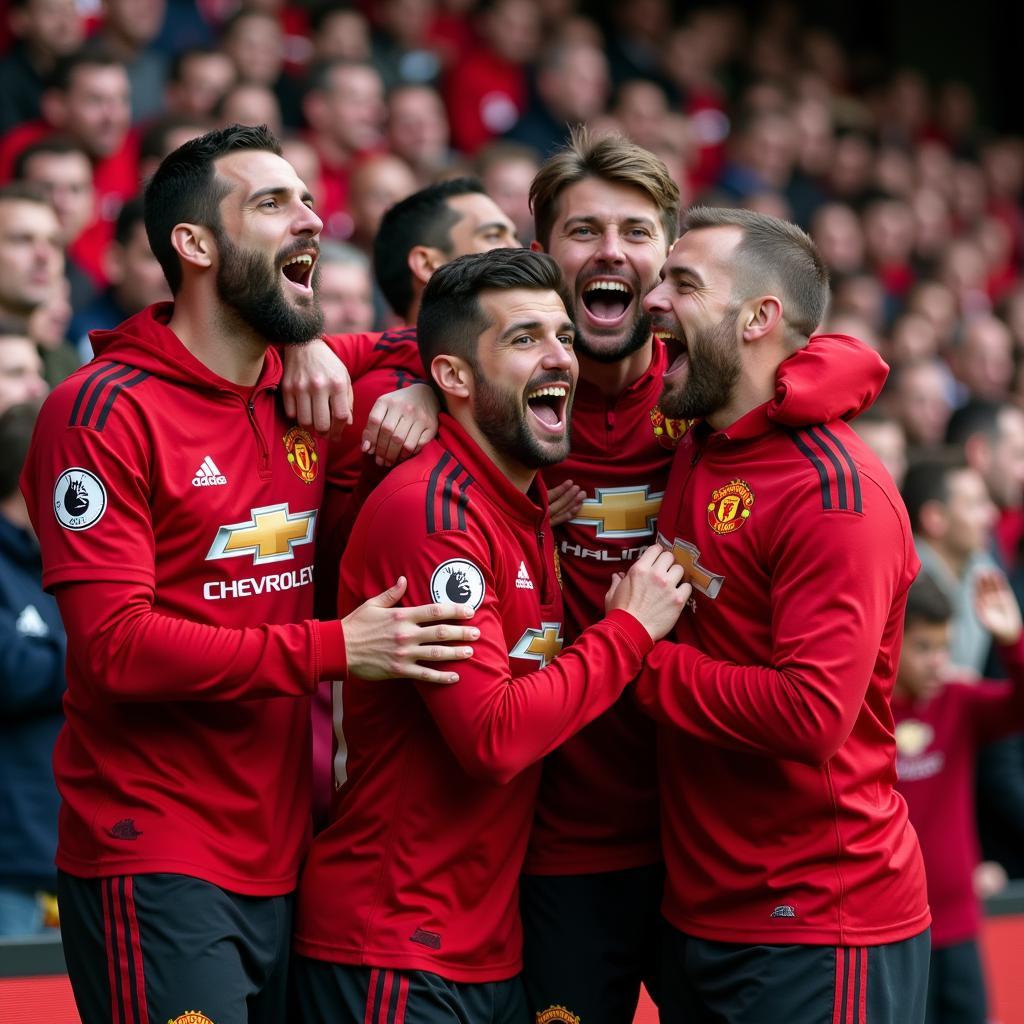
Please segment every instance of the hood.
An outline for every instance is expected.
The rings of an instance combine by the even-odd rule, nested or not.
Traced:
[[[249,390],[235,385],[216,374],[197,359],[167,325],[173,312],[173,302],[161,302],[148,307],[112,329],[92,331],[89,336],[96,358],[125,364],[196,389],[239,392]],[[281,376],[280,355],[270,346],[256,387],[265,387],[278,383]]]
[[[876,351],[854,338],[846,335],[815,335],[805,347],[781,363],[778,370],[775,397],[767,409],[767,417],[781,426],[801,427],[839,419],[848,420],[854,418],[873,404],[881,391],[890,369]]]

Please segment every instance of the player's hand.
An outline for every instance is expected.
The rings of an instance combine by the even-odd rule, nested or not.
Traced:
[[[282,392],[285,412],[302,426],[324,435],[328,434],[333,426],[340,427],[351,424],[353,398],[351,381],[347,368],[324,340],[317,338],[304,345],[289,345],[284,348],[284,372],[282,380]]]
[[[998,643],[1005,645],[1015,644],[1020,638],[1024,626],[1019,606],[1004,574],[996,569],[987,569],[978,573],[975,582],[974,602],[977,617],[982,626],[990,632]]]
[[[549,514],[551,525],[556,526],[568,522],[574,517],[581,507],[585,497],[585,491],[571,480],[567,480],[548,491]]]
[[[667,635],[673,627],[691,595],[693,587],[683,581],[684,572],[671,553],[654,544],[645,550],[624,576],[613,584],[607,598],[607,610],[621,609],[630,613],[642,623],[655,642]]]
[[[453,603],[441,603],[412,607],[394,607],[407,589],[407,579],[403,576],[387,591],[365,602],[341,620],[345,640],[348,671],[364,679],[403,678],[432,683],[456,683],[459,677],[455,672],[423,667],[421,661],[441,662],[463,660],[473,656],[473,647],[459,646],[480,637],[476,627],[452,624],[451,620],[465,619],[473,616],[473,609]]]
[[[397,462],[415,454],[436,435],[438,426],[439,402],[432,389],[426,384],[418,383],[379,397],[371,409],[363,435],[362,452],[374,455],[377,466],[391,467]]]
[[[988,899],[1002,891],[1008,883],[1008,874],[1002,865],[994,861],[981,861],[975,868],[972,875],[972,880],[975,896],[982,900]]]

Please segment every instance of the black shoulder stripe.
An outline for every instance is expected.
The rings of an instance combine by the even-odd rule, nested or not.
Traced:
[[[832,509],[832,503],[828,473],[822,461],[817,455],[795,431],[789,431],[789,436],[798,448],[812,464],[818,475],[821,487],[823,508],[827,510]]]
[[[841,463],[836,455],[819,433],[809,426],[806,430],[807,437],[813,440],[831,464],[835,473],[839,508],[847,511],[849,507],[845,474]]]
[[[826,425],[822,425],[821,429],[830,439],[842,458],[848,466],[853,493],[854,505],[854,512],[863,513],[861,485],[859,478],[859,472],[856,465],[848,451],[842,442]]]
[[[468,489],[474,482],[474,478],[467,472],[459,484],[458,507],[458,523],[459,529],[464,531],[466,528],[466,509],[469,503],[469,498]]]
[[[69,422],[69,426],[79,426],[102,430],[117,397],[123,390],[131,388],[151,376],[149,372],[121,364],[106,364],[89,376],[76,397]],[[100,414],[93,420],[98,405]]]
[[[426,496],[426,527],[428,534],[437,532],[435,516],[435,509],[438,482],[445,467],[455,459],[446,451],[432,471],[429,478]]]
[[[108,395],[96,424],[95,429],[99,431],[103,430],[105,423],[117,397],[123,390],[132,388],[146,379],[151,375],[147,372],[139,370],[131,377],[118,383],[109,389]]]
[[[447,530],[452,529],[452,510],[458,511],[457,502],[453,502],[453,487],[456,480],[466,472],[457,461],[446,476],[442,496],[442,529]]]
[[[398,328],[384,332],[377,341],[374,346],[374,350],[385,350],[400,343],[407,342],[416,343],[417,339],[416,331],[416,327],[407,327],[405,328]]]

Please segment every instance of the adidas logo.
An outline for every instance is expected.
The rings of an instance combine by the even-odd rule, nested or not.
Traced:
[[[517,575],[516,584],[516,589],[529,590],[534,590],[534,584],[530,577],[524,562],[521,561],[520,568]]]
[[[15,624],[16,631],[23,636],[41,638],[49,635],[49,628],[34,605],[28,604],[20,613]]]
[[[196,472],[192,480],[192,485],[198,487],[227,485],[227,481],[210,456],[206,456]]]

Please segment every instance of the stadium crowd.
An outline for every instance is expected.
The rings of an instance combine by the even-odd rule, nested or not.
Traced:
[[[382,276],[378,232],[389,230],[388,211],[430,184],[475,176],[503,214],[499,246],[537,237],[529,196],[537,171],[585,123],[594,137],[617,132],[665,162],[686,209],[693,203],[743,208],[794,222],[810,233],[831,273],[832,298],[820,330],[861,339],[882,356],[891,369],[878,401],[852,425],[887,467],[905,502],[930,591],[908,613],[908,631],[932,644],[932,661],[896,693],[899,769],[931,873],[972,867],[974,891],[982,899],[1024,873],[1024,737],[991,739],[983,726],[956,762],[958,799],[937,798],[919,789],[938,771],[926,755],[932,736],[945,734],[923,694],[937,678],[980,688],[1015,671],[995,569],[1024,602],[1024,142],[985,130],[970,84],[955,79],[932,83],[908,67],[861,79],[840,38],[802,24],[784,3],[755,21],[726,4],[692,8],[678,18],[667,0],[614,4],[609,21],[595,20],[574,0],[389,0],[361,3],[201,0],[10,0],[0,72],[0,705],[0,934],[28,934],[53,921],[54,907],[36,894],[53,892],[58,799],[48,763],[63,717],[65,639],[53,597],[42,590],[40,559],[17,483],[40,399],[92,355],[88,332],[109,329],[172,294],[146,236],[141,192],[161,160],[188,140],[229,124],[268,125],[312,195],[321,221],[320,290],[325,334],[357,334],[414,324],[418,292],[398,307]],[[974,939],[978,923],[968,910],[934,944],[956,945]],[[924,627],[951,622],[949,647]],[[960,854],[941,851],[950,827],[957,830]]]

